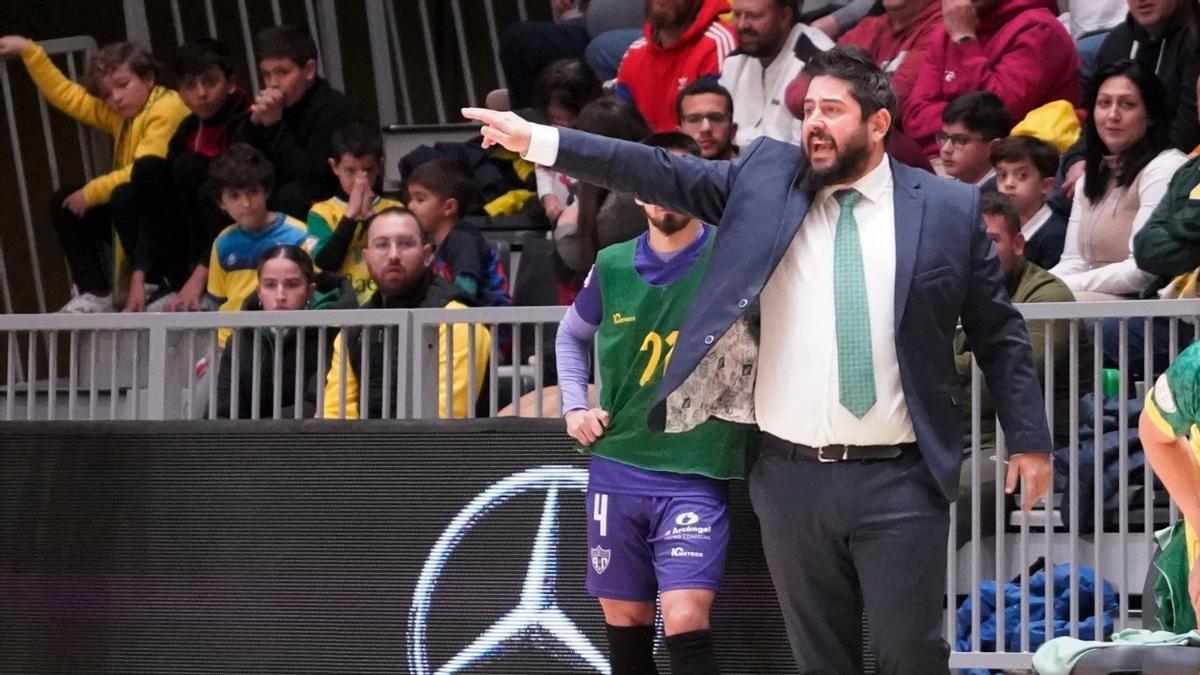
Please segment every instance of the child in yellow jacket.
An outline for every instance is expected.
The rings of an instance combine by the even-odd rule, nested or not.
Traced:
[[[90,180],[79,189],[65,190],[55,196],[53,222],[79,293],[62,310],[70,312],[112,311],[112,284],[100,254],[110,242],[120,257],[130,257],[132,271],[124,310],[142,311],[160,295],[165,295],[176,280],[156,269],[163,266],[158,244],[147,231],[130,178],[136,178],[135,161],[144,156],[165,157],[169,140],[180,121],[190,113],[176,92],[159,84],[159,66],[148,51],[130,43],[114,43],[101,49],[89,59],[83,85],[67,79],[37,43],[20,36],[0,36],[0,59],[20,55],[33,82],[49,103],[74,119],[111,135],[114,140],[112,170]]]

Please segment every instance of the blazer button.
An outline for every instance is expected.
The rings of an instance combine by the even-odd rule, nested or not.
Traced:
[[[738,306],[739,309],[745,309],[748,305],[749,304],[747,299],[744,298],[739,301]]]
[[[704,339],[704,344],[709,345],[713,344],[714,340],[714,336],[712,335],[707,335]]]

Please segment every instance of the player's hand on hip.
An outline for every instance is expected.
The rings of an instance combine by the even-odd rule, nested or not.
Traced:
[[[1010,456],[1005,489],[1005,493],[1012,495],[1016,490],[1019,479],[1023,481],[1023,495],[1022,510],[1027,513],[1031,511],[1036,502],[1046,495],[1049,490],[1051,481],[1051,457],[1049,453],[1019,453]]]
[[[483,108],[472,108],[468,107],[461,110],[462,115],[469,120],[478,121],[483,124],[481,131],[483,138],[482,147],[487,148],[496,143],[513,152],[524,154],[529,148],[532,131],[532,125],[514,113],[506,111],[502,112]]]
[[[610,413],[598,408],[590,409],[577,409],[569,411],[564,416],[567,426],[567,434],[583,445],[591,445],[602,436],[610,421]]]

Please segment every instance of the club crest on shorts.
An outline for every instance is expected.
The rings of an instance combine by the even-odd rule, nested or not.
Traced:
[[[590,549],[591,557],[591,563],[593,568],[597,574],[603,574],[608,567],[611,557],[611,549],[607,549],[599,546]]]

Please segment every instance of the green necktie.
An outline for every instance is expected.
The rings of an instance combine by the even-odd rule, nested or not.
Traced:
[[[857,222],[852,209],[862,196],[857,190],[847,189],[835,193],[840,209],[834,243],[834,271],[833,275],[840,403],[858,418],[863,417],[876,402],[870,322],[864,268]]]

